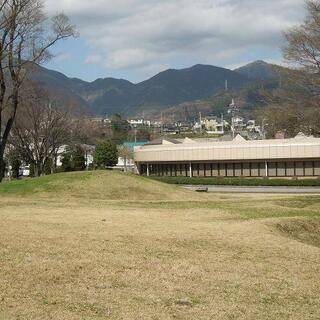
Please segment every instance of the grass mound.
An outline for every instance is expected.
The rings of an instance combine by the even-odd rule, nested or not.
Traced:
[[[183,199],[192,197],[194,193],[182,189],[145,178],[114,171],[91,171],[89,172],[83,172],[63,173],[32,179],[19,180],[0,184],[0,195],[15,196],[35,196],[67,198],[95,199],[110,200],[160,200],[164,199],[171,200]]]

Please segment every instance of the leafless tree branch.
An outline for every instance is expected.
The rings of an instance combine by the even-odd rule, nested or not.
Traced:
[[[43,62],[51,57],[49,49],[59,41],[77,35],[74,26],[70,24],[68,17],[64,14],[60,14],[50,19],[46,17],[42,0],[0,0],[0,181],[2,180],[4,169],[4,153],[7,143],[16,115],[21,103],[19,99],[21,87],[32,71],[32,66]]]

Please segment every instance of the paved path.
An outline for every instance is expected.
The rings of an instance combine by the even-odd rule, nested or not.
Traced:
[[[262,193],[285,194],[320,194],[320,187],[293,187],[271,186],[264,186],[260,187],[254,186],[215,186],[211,185],[207,186],[205,185],[201,186],[195,185],[185,185],[184,188],[195,191],[200,187],[204,187],[208,188],[208,192],[219,193]]]

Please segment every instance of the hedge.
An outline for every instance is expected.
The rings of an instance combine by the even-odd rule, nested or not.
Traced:
[[[259,179],[249,178],[223,178],[219,177],[201,178],[177,177],[150,177],[150,179],[170,184],[187,185],[222,185],[245,186],[281,186],[316,187],[320,187],[320,179],[281,179],[263,178]]]

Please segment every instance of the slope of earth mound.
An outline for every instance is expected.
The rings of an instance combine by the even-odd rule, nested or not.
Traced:
[[[130,174],[112,171],[90,171],[86,172],[61,173],[33,179],[29,179],[7,182],[0,184],[0,196],[33,197],[47,197],[60,199],[65,198],[98,199],[103,200],[175,200],[189,199],[195,196],[192,192],[183,190],[178,187],[165,184]]]

